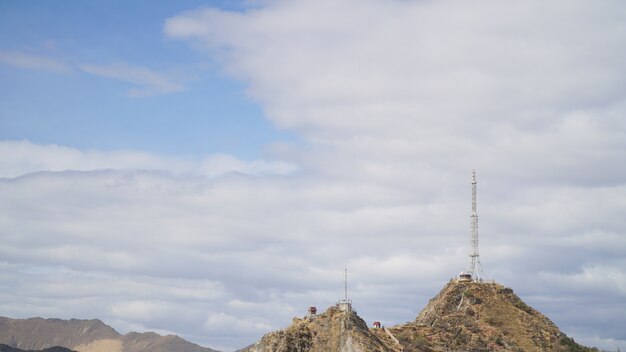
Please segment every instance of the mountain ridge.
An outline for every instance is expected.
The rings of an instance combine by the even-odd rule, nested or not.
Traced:
[[[217,352],[216,350],[201,346],[185,340],[176,335],[167,335],[163,336],[153,332],[146,332],[142,333],[132,332],[123,335],[99,319],[72,319],[66,320],[55,318],[46,319],[38,317],[23,319],[14,319],[0,316],[0,342],[12,347],[27,350],[39,350],[55,346],[59,346],[82,352]]]
[[[25,350],[17,348],[12,347],[5,344],[0,344],[0,352],[76,352],[69,349],[62,347],[58,346],[54,346],[49,348],[47,348],[40,350]]]

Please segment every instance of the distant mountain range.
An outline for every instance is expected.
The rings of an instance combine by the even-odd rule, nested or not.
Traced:
[[[194,344],[174,335],[162,336],[152,332],[140,333],[132,332],[125,335],[121,335],[111,327],[96,319],[92,320],[84,320],[72,319],[68,320],[35,318],[23,319],[13,319],[5,317],[0,317],[0,343],[15,349],[30,350],[40,350],[57,346],[80,352],[217,352],[215,350]],[[68,351],[51,349],[45,352],[66,352]],[[12,352],[20,350],[5,350]]]

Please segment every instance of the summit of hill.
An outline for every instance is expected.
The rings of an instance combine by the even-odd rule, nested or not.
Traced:
[[[524,302],[511,289],[496,283],[486,283],[451,281],[434,297],[412,322],[396,326],[390,329],[404,347],[406,352],[419,351],[554,351],[590,352],[598,350],[579,345],[566,335],[547,317]]]
[[[304,318],[294,318],[292,324],[287,328],[266,334],[260,341],[241,351],[250,352],[326,352],[330,351],[345,352],[397,352],[401,350],[399,346],[386,335],[368,328],[367,324],[351,309],[342,309],[338,306],[332,306],[323,313],[318,315],[310,315]]]

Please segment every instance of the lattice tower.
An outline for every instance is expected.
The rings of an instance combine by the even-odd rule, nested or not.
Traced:
[[[469,252],[470,261],[469,268],[467,272],[475,282],[482,282],[486,277],[483,271],[480,261],[478,245],[479,245],[478,219],[477,210],[477,183],[476,172],[472,170],[472,210],[470,218],[471,218],[470,245],[470,254]]]
[[[347,266],[344,271],[344,301],[347,302],[348,302],[348,295],[347,290],[348,292],[347,275]]]

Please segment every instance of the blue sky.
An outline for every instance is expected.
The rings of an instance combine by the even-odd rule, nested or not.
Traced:
[[[541,311],[577,341],[609,350],[626,349],[626,117],[626,7],[621,0],[594,2],[575,0],[504,2],[497,0],[458,1],[384,0],[263,0],[243,1],[0,1],[0,313],[12,317],[100,318],[120,331],[151,331],[177,334],[195,342],[225,351],[236,350],[289,323],[312,305],[322,311],[343,296],[343,267],[350,269],[350,295],[358,312],[367,321],[392,325],[412,320],[445,283],[467,266],[472,169],[477,171],[481,262],[487,275],[512,288],[525,302]]]
[[[138,149],[176,155],[200,156],[215,152],[229,152],[246,159],[258,158],[262,152],[262,146],[272,141],[294,141],[295,135],[276,128],[264,118],[261,108],[245,94],[245,85],[223,74],[222,70],[204,55],[183,43],[166,38],[163,33],[164,19],[201,6],[215,6],[227,9],[242,9],[235,1],[187,1],[165,2],[139,1],[130,4],[123,1],[65,2],[49,1],[36,2],[4,1],[0,4],[0,22],[2,50],[42,56],[64,66],[59,69],[33,69],[4,65],[0,66],[0,77],[4,83],[0,87],[1,121],[0,138],[16,140],[26,139],[34,143],[57,144],[86,149]],[[89,74],[79,70],[78,66],[84,64],[107,65],[121,63],[179,76],[181,90],[173,93],[131,97],[127,93],[134,84]]]

